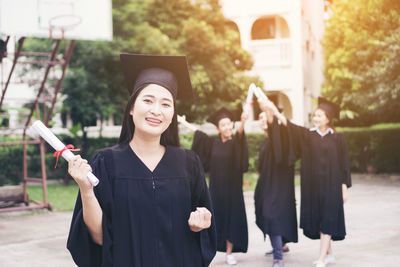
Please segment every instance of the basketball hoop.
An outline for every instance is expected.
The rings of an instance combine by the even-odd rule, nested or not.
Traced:
[[[49,20],[49,37],[51,40],[54,36],[54,33],[58,31],[59,32],[61,33],[61,38],[63,41],[65,32],[74,28],[78,25],[81,24],[82,20],[79,16],[70,14],[72,15],[60,15],[53,17]]]

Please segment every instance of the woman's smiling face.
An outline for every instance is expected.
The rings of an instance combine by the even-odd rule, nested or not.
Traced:
[[[135,133],[139,132],[145,134],[155,136],[160,136],[169,126],[172,120],[174,113],[174,102],[172,94],[165,88],[159,85],[153,84],[149,84],[140,92],[136,100],[130,113],[133,118],[133,122],[135,126]]]
[[[314,113],[313,116],[312,121],[315,127],[319,128],[320,127],[327,127],[329,124],[329,120],[327,116],[326,115],[325,111],[321,109],[317,109]]]
[[[229,139],[232,137],[233,129],[233,123],[230,118],[223,118],[219,120],[218,125],[218,130],[220,134],[223,139]]]

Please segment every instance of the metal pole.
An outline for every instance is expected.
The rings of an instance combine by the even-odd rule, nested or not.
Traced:
[[[28,126],[31,120],[33,113],[34,106],[38,103],[38,99],[42,93],[44,89],[45,83],[46,83],[49,72],[52,66],[53,65],[48,65],[45,72],[45,76],[44,77],[39,91],[37,95],[36,99],[31,108],[31,111],[28,117],[25,125],[24,132],[25,133]],[[60,40],[57,40],[51,56],[50,61],[54,61],[54,59],[56,55],[56,53],[60,44]]]
[[[19,41],[18,40],[19,45],[16,53],[15,54],[12,67],[10,71],[8,79],[4,88],[2,94],[0,102],[0,111],[4,100],[4,99],[7,88],[9,84],[14,70],[18,60],[25,38],[26,37],[21,37]]]
[[[71,39],[69,48],[66,54],[66,59],[65,57],[64,63],[62,69],[62,73],[61,77],[58,82],[55,88],[54,98],[53,96],[51,107],[48,114],[46,115],[44,124],[47,125],[52,115],[56,101],[58,93],[59,93],[61,86],[62,83],[64,79],[66,70],[68,66],[72,53],[75,44],[75,40],[72,40]]]
[[[25,143],[26,139],[26,136],[24,132],[23,137],[23,142],[24,140],[23,147],[23,185],[24,201],[25,205],[29,205],[29,201],[27,191],[27,170],[28,166],[27,157],[27,144]]]
[[[40,142],[41,140],[40,145],[41,165],[42,179],[43,195],[43,203],[44,205],[48,205],[47,196],[47,178],[46,174],[45,155],[45,144],[43,139],[41,137]]]

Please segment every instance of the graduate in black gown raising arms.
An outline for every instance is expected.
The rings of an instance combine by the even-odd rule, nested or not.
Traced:
[[[333,119],[339,117],[339,106],[322,98],[318,98],[318,109],[313,114],[313,120],[314,127],[309,129],[293,124],[282,115],[271,101],[259,99],[260,107],[264,110],[268,109],[281,121],[288,127],[289,143],[293,148],[293,152],[290,156],[290,161],[294,162],[297,158],[301,158],[301,196],[300,219],[300,226],[303,230],[304,235],[312,239],[320,239],[320,252],[318,260],[313,263],[318,267],[323,267],[327,264],[336,262],[332,253],[331,240],[343,240],[346,234],[344,214],[344,210],[343,206],[347,199],[347,188],[351,187],[351,180],[349,162],[347,147],[343,134],[336,132],[333,126]]]
[[[264,235],[269,235],[270,241],[273,249],[271,254],[273,254],[273,267],[279,267],[284,266],[283,259],[283,247],[288,251],[287,242],[298,242],[295,196],[294,187],[294,169],[293,164],[289,163],[289,157],[290,149],[287,128],[277,122],[279,121],[269,111],[260,113],[259,119],[261,128],[266,132],[266,137],[260,148],[259,157],[259,178],[256,187],[254,197],[255,203],[256,223]]]
[[[216,138],[211,137],[203,132],[198,130],[181,117],[178,121],[195,132],[192,148],[201,158],[205,170],[209,172],[210,182],[210,191],[214,209],[214,216],[216,221],[217,237],[217,251],[226,252],[226,262],[230,265],[235,265],[237,262],[231,252],[247,252],[248,242],[248,237],[247,222],[242,188],[243,178],[243,173],[247,171],[248,167],[248,151],[247,144],[244,132],[244,124],[248,117],[248,113],[244,112],[240,116],[241,121],[235,135],[233,135],[233,122],[236,118],[233,113],[225,108],[221,108],[209,117],[208,121],[213,123],[217,128],[220,135]]]
[[[164,56],[121,54],[121,61],[130,95],[126,109],[118,145],[103,150],[95,154],[89,164],[78,156],[69,161],[69,172],[78,184],[80,189],[73,215],[67,246],[77,266],[158,267],[207,267],[216,254],[216,236],[212,205],[201,162],[197,155],[192,151],[179,148],[178,127],[175,105],[176,98],[183,99],[191,99],[192,90],[185,56]],[[86,173],[91,170],[100,179],[99,184],[93,188],[86,178]]]

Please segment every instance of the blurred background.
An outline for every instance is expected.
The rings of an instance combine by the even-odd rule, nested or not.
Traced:
[[[270,99],[295,123],[310,127],[310,119],[316,104],[316,98],[321,95],[341,106],[340,120],[335,122],[337,130],[344,133],[349,146],[352,171],[364,173],[400,173],[400,163],[400,2],[396,0],[284,0],[280,1],[232,0],[99,0],[0,0],[0,76],[1,84],[0,121],[0,185],[16,184],[41,183],[48,178],[68,184],[71,180],[65,172],[65,162],[61,161],[57,170],[53,166],[52,149],[29,132],[30,121],[40,118],[66,143],[80,147],[82,156],[89,158],[97,150],[116,143],[125,105],[129,97],[123,80],[119,59],[120,52],[154,54],[187,55],[191,77],[196,96],[195,102],[178,102],[178,113],[211,134],[216,132],[211,124],[203,123],[208,114],[223,106],[235,109],[244,102],[249,85],[253,82],[262,88]],[[246,126],[250,151],[250,172],[247,176],[245,186],[252,190],[257,178],[258,152],[263,136],[256,121],[259,111],[257,105],[253,105],[254,109]],[[181,139],[184,147],[190,148],[192,135],[182,130]]]

